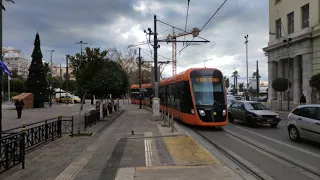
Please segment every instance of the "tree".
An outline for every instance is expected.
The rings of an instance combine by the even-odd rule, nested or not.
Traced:
[[[244,83],[240,83],[239,86],[239,91],[242,92],[244,91]]]
[[[43,108],[45,99],[47,84],[44,68],[42,61],[42,54],[40,46],[40,40],[39,33],[37,33],[35,39],[34,45],[34,49],[31,58],[32,56],[32,61],[29,70],[29,74],[26,83],[27,92],[33,93],[34,97],[34,107],[37,108]]]
[[[51,72],[51,69],[48,62],[46,62],[43,64],[44,68],[44,73],[47,78],[48,73]]]
[[[76,77],[77,81],[76,80],[77,93],[89,93],[96,96],[100,99],[100,117],[103,118],[102,109],[102,101],[108,94],[112,94],[115,97],[122,93],[126,91],[128,87],[128,77],[126,73],[116,61],[111,61],[108,57],[108,51],[101,51],[100,53],[100,48],[93,48],[95,49],[86,48],[84,55],[81,58],[78,52],[76,55],[70,57],[70,64]]]
[[[76,81],[72,80],[68,80],[68,90],[69,92],[73,92],[73,94],[76,90]],[[62,83],[62,89],[66,90],[67,82],[67,80],[64,80]]]
[[[257,73],[255,72],[253,72],[252,78],[256,79]],[[260,74],[259,76],[259,80],[261,78]]]
[[[320,73],[318,73],[314,75],[310,78],[309,83],[310,86],[316,89],[317,93],[319,97],[318,98],[318,104],[320,100]]]
[[[287,89],[288,91],[288,82],[289,84],[289,90],[291,87],[291,82],[287,80],[289,79],[283,78],[275,78],[277,79],[273,80],[272,84],[272,88],[276,91],[281,93],[281,111],[282,109],[282,92],[286,91]]]
[[[226,88],[228,89],[230,85],[229,78],[225,77],[224,77]]]

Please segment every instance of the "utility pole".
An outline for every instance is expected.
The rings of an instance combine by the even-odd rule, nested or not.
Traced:
[[[50,52],[50,68],[52,74],[52,68],[53,64],[52,59],[52,53],[56,50],[45,50],[49,52]]]
[[[83,57],[82,54],[82,45],[85,44],[89,44],[82,41],[78,41],[80,42],[76,42],[76,44],[80,44],[81,48],[80,55],[82,60]]]
[[[259,85],[260,85],[259,78],[259,72],[258,61],[256,61],[256,67],[257,65],[256,70],[256,77],[257,91],[257,95],[259,99],[259,88],[260,90]]]
[[[248,77],[249,79],[248,74],[248,35],[247,35],[243,37],[247,40],[245,41],[246,47],[246,74],[247,82],[247,86],[246,89],[247,87],[246,96],[246,100],[248,100],[248,93],[249,85],[249,81]]]
[[[2,134],[2,100],[3,102],[2,96],[3,86],[2,88],[3,82],[3,71],[1,67],[0,70],[0,83],[1,81],[0,90],[1,95],[0,98],[0,138],[1,140]],[[3,42],[2,37],[3,30],[2,21],[2,9],[0,9],[0,22],[1,20],[0,25],[0,56],[1,60],[3,60],[2,45]],[[0,0],[1,6],[2,4],[2,0]],[[0,145],[1,145],[1,141],[0,140]]]
[[[236,93],[236,75],[234,75],[234,86],[233,95],[237,94]]]
[[[157,30],[157,22],[156,15],[154,15],[154,69],[155,85],[155,96],[153,97],[158,98],[158,71],[157,73],[158,67],[157,69],[158,65],[157,58],[158,56],[157,51],[158,47]]]
[[[60,65],[60,96],[59,101],[61,101],[61,97],[62,83],[62,79],[63,81],[62,77],[62,73],[61,62]]]
[[[66,55],[66,91],[68,94],[68,83],[69,79],[68,68],[68,63],[69,55]],[[66,104],[69,104],[69,100],[65,101],[68,103]],[[70,95],[71,97],[71,94]]]
[[[139,108],[142,109],[142,91],[141,87],[142,89],[141,84],[141,56],[140,51],[141,53],[141,49],[139,46],[139,53],[138,62],[139,76],[139,87],[140,91],[139,100]]]
[[[50,66],[51,78],[52,76],[52,69],[53,65],[52,58],[52,53],[56,50],[45,50],[50,52]],[[49,105],[51,108],[52,100],[51,89],[49,89]],[[53,85],[50,83],[53,83],[49,81],[49,86],[52,87],[51,85]]]

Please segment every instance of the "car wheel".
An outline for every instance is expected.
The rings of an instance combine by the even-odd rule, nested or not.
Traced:
[[[247,119],[248,125],[251,127],[255,127],[256,126],[256,122],[254,120],[251,116],[248,116]]]
[[[272,123],[274,124],[270,124],[270,125],[272,128],[276,128],[278,124],[279,123]]]
[[[298,129],[294,126],[289,126],[288,130],[289,132],[289,136],[291,140],[295,141],[299,141],[300,139],[300,137]]]
[[[234,122],[234,118],[232,116],[230,112],[228,115],[228,119],[230,123],[233,123]]]

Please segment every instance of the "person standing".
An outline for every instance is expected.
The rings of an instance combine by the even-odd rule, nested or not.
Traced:
[[[22,111],[24,104],[23,100],[16,100],[15,104],[18,116],[18,119],[20,119],[22,114]]]
[[[300,104],[302,105],[306,104],[306,97],[304,95],[303,93],[300,99]]]

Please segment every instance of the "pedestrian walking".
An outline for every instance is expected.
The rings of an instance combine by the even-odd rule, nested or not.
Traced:
[[[303,93],[300,99],[300,104],[302,105],[306,104],[306,97],[304,95]]]
[[[24,104],[23,100],[16,100],[15,104],[17,112],[18,118],[19,119],[20,119],[22,114],[22,110],[24,106]]]

